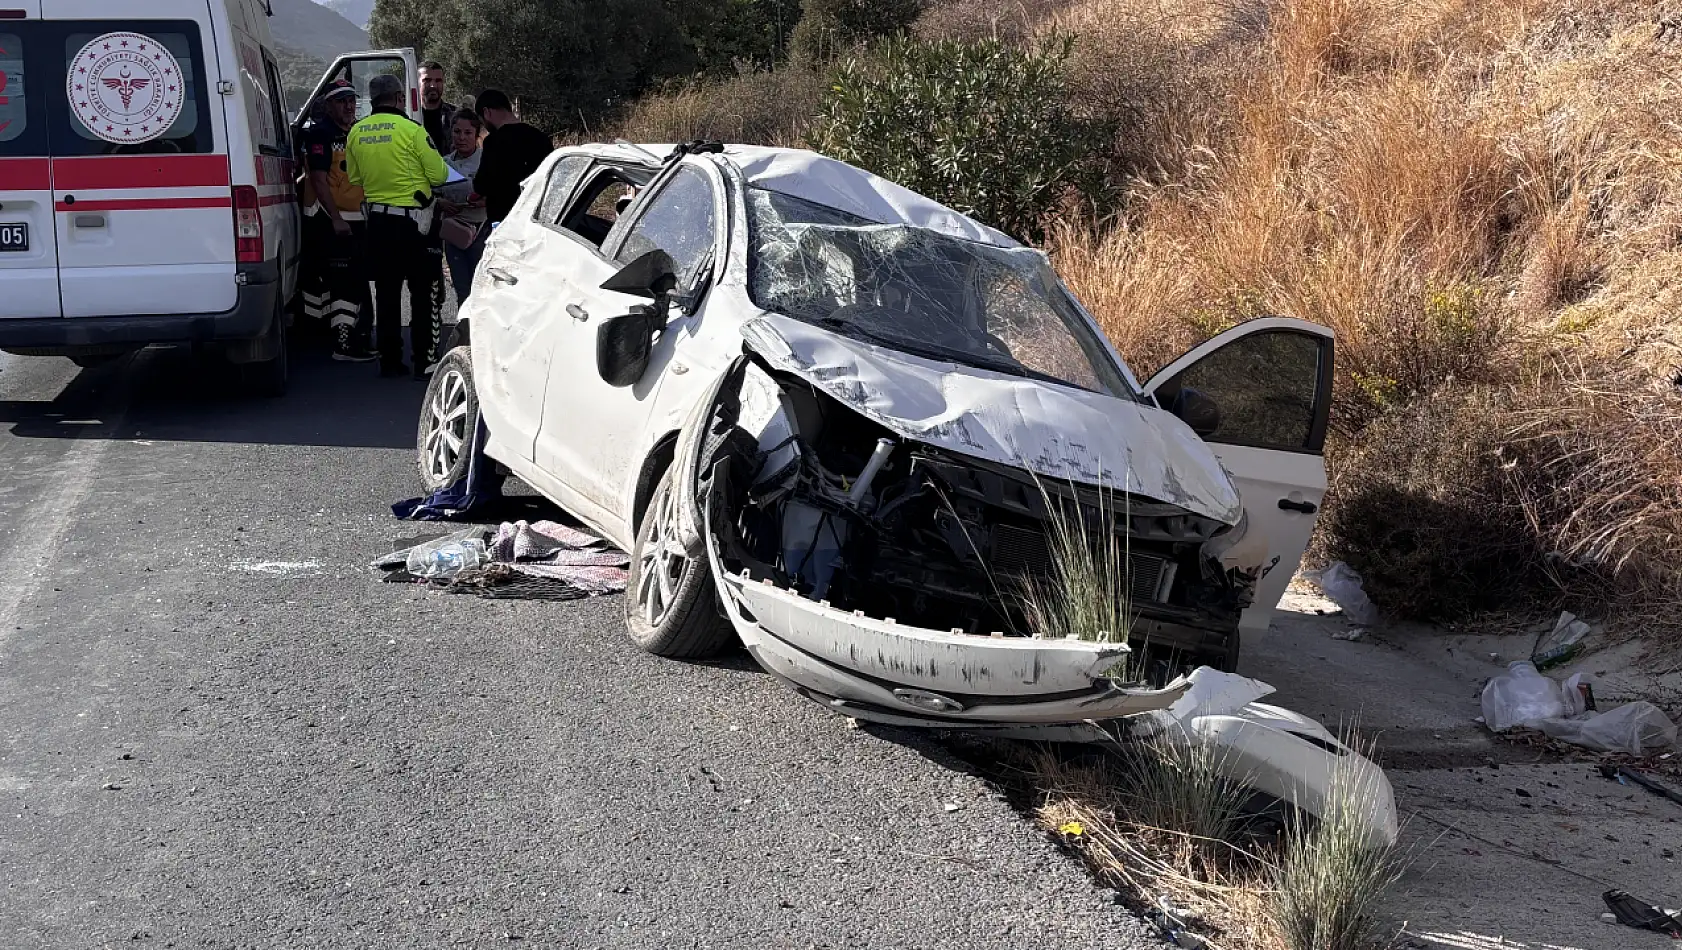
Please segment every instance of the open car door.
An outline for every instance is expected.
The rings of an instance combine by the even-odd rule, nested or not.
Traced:
[[[358,94],[357,119],[364,118],[372,112],[368,96],[368,86],[373,77],[384,74],[396,75],[402,78],[409,92],[406,106],[410,117],[418,122],[421,118],[419,79],[415,50],[409,48],[350,53],[338,57],[322,77],[306,102],[302,104],[292,123],[295,134],[301,129],[310,115],[313,105],[329,84],[342,79],[350,82]]]
[[[1213,401],[1220,419],[1203,435],[1238,487],[1253,529],[1265,532],[1275,564],[1258,586],[1253,605],[1244,612],[1240,627],[1241,641],[1253,641],[1267,630],[1273,611],[1298,568],[1310,540],[1327,485],[1323,454],[1332,398],[1334,345],[1331,329],[1296,319],[1268,318],[1245,322],[1199,345],[1163,369],[1147,383],[1146,390],[1166,408],[1175,405],[1184,390],[1193,390]]]

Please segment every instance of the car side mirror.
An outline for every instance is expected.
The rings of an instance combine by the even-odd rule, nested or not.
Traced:
[[[651,360],[654,336],[665,326],[663,309],[648,305],[635,305],[629,314],[607,319],[598,326],[596,344],[596,361],[599,376],[610,385],[619,388],[632,385],[643,377]]]
[[[1175,397],[1169,401],[1167,409],[1183,421],[1201,437],[1207,438],[1218,431],[1222,421],[1220,407],[1212,398],[1195,389],[1187,387],[1181,387]]]
[[[677,285],[676,265],[668,253],[658,248],[644,253],[627,264],[601,285],[601,289],[660,301],[674,291]]]

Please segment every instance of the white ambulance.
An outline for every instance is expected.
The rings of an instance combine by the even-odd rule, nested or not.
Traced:
[[[255,391],[279,395],[286,387],[288,307],[297,287],[301,232],[294,139],[269,26],[270,0],[0,0],[0,349],[16,354],[67,356],[86,366],[154,343],[219,349]],[[365,87],[374,72],[405,72],[418,111],[418,79],[411,51],[348,56],[332,69]]]

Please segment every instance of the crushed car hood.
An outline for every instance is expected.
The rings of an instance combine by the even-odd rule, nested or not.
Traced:
[[[1093,485],[1169,503],[1227,524],[1237,524],[1243,511],[1238,493],[1209,446],[1177,418],[1155,407],[1102,394],[916,356],[862,342],[786,317],[764,312],[746,322],[741,330],[747,345],[774,368],[801,377],[834,398],[903,437],[973,457],[1024,468],[1043,477]]]

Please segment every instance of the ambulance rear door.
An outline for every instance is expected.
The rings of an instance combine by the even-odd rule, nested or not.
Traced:
[[[293,121],[294,131],[301,130],[314,103],[330,84],[340,80],[347,80],[357,91],[357,120],[365,118],[372,110],[368,94],[369,83],[376,75],[394,75],[402,79],[408,92],[406,106],[409,116],[417,122],[421,121],[420,91],[416,54],[412,48],[349,53],[337,58],[317,84],[308,101],[301,105]]]
[[[238,64],[220,64],[209,0],[148,0],[144,3],[115,4],[105,0],[42,0],[46,49],[37,60],[49,69],[35,88],[45,94],[62,306],[66,319],[115,315],[216,313],[232,309],[237,301],[235,221],[224,102],[234,87],[222,77],[237,74]]]

